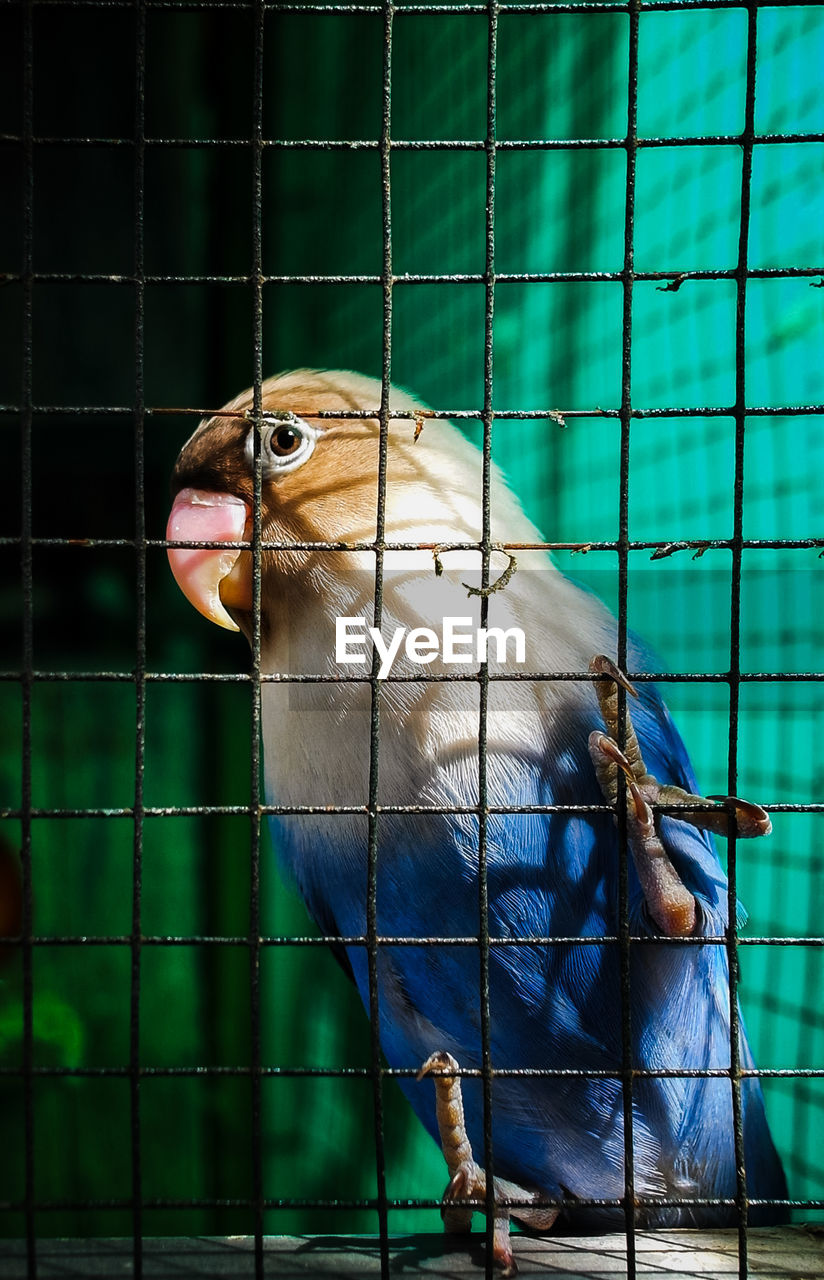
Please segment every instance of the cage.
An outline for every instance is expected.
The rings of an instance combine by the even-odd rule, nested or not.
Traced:
[[[173,460],[200,418],[281,367],[353,368],[410,388],[499,462],[562,569],[595,593],[660,656],[656,674],[707,793],[739,792],[763,802],[774,823],[770,841],[731,845],[729,876],[749,915],[729,946],[773,1132],[786,1169],[793,1222],[819,1222],[824,1208],[821,881],[822,419],[824,9],[727,0],[576,3],[265,3],[261,0],[7,0],[0,6],[2,225],[0,425],[6,486],[2,523],[0,1090],[3,1096],[0,1275],[49,1274],[51,1238],[126,1239],[135,1275],[159,1265],[155,1238],[252,1237],[237,1274],[265,1274],[264,1237],[379,1235],[377,1271],[389,1274],[389,1239],[438,1230],[444,1161],[402,1099],[359,1002],[294,893],[279,879],[261,812],[257,670],[244,642],[199,622],[170,579],[164,533]],[[650,1261],[629,1211],[617,1263],[631,1276]],[[760,1245],[748,1229],[745,1189],[731,1251],[743,1276]]]

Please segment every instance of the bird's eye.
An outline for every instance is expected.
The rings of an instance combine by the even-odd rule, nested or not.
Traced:
[[[261,464],[264,477],[271,478],[301,466],[313,452],[318,435],[317,429],[290,413],[264,413],[261,431]],[[247,460],[251,468],[254,461],[254,427],[247,436],[246,447]]]
[[[287,457],[296,453],[303,443],[304,439],[299,432],[291,427],[283,427],[272,433],[269,445],[272,454],[278,457]]]

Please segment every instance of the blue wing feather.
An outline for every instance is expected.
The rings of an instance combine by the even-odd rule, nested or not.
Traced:
[[[493,1094],[494,1158],[498,1174],[551,1195],[582,1199],[623,1197],[622,1007],[617,944],[618,918],[618,838],[611,816],[555,813],[489,815],[486,835],[490,937],[489,988],[492,1061],[498,1069],[605,1071],[613,1078],[541,1075],[494,1080]],[[631,860],[628,867],[631,930],[649,940],[630,949],[632,1067],[644,1070],[730,1070],[730,1000],[726,948],[718,943],[684,945],[655,937]],[[737,1192],[731,1085],[727,1078],[638,1077],[633,1084],[633,1137],[636,1191],[647,1197],[734,1197]],[[380,845],[377,893],[378,929],[383,936],[477,939],[479,928],[477,871],[478,823],[473,814],[409,814]],[[448,1049],[466,1069],[482,1065],[478,947],[464,942],[380,947],[378,958],[382,1046],[391,1066],[416,1067],[434,1050]],[[318,841],[299,848],[295,825],[276,822],[276,841],[316,919],[345,936],[365,933],[365,827],[354,821],[342,829],[332,857]],[[489,755],[490,776],[502,769],[512,806],[603,803],[586,749],[587,731],[598,723],[596,710],[591,724],[574,726],[563,765],[524,754]],[[698,901],[703,935],[724,935],[727,917],[726,880],[709,835],[665,816],[659,832],[675,867]],[[697,789],[685,748],[655,689],[643,684],[632,717],[648,768],[660,779]],[[787,1188],[770,1136],[756,1079],[740,1085],[750,1197],[783,1198]],[[642,1217],[650,1225],[730,1222],[730,1209],[659,1208]],[[459,756],[439,769],[439,799],[445,806],[466,795],[467,772],[478,764]],[[478,1081],[463,1082],[468,1133],[477,1151],[483,1151],[482,1097]],[[437,1136],[431,1088],[405,1079],[400,1084],[424,1125]],[[567,1220],[585,1228],[623,1223],[622,1210],[570,1210]],[[348,960],[365,1005],[369,1006],[366,948],[349,946]],[[782,1211],[754,1210],[750,1222],[779,1220]],[[544,943],[521,940],[548,936],[573,941]],[[751,1061],[742,1027],[742,1060]]]

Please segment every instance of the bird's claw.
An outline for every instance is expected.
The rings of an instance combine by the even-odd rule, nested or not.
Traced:
[[[607,757],[620,768],[628,780],[634,780],[634,775],[630,762],[615,740],[598,731],[593,731],[589,738],[591,752],[594,747],[603,755]]]
[[[597,655],[590,661],[590,671],[594,674],[608,676],[615,684],[619,685],[634,698],[638,698],[638,692],[621,669],[605,655]]]
[[[625,711],[623,727],[620,723],[618,687],[637,698],[637,692],[621,670],[605,655],[597,655],[590,663],[590,672],[610,678],[593,682],[607,732],[595,730],[589,736],[589,751],[602,792],[609,805],[617,805],[619,793],[618,773],[625,777],[628,843],[649,910],[659,926],[668,936],[689,936],[696,928],[696,907],[694,897],[684,885],[669,858],[657,830],[654,806],[675,810],[672,817],[726,837],[732,826],[739,837],[752,837],[769,834],[771,827],[769,816],[761,806],[735,797],[697,796],[671,784],[662,784],[647,771],[628,707]],[[709,801],[719,802],[717,808],[708,808]]]
[[[460,1069],[456,1059],[446,1051],[442,1050],[432,1053],[422,1065],[416,1075],[416,1081],[420,1082],[428,1075],[438,1075],[453,1078]]]
[[[442,1198],[441,1214],[446,1232],[464,1234],[470,1231],[473,1212],[487,1209],[487,1179],[484,1170],[475,1162],[465,1125],[458,1062],[446,1050],[431,1054],[417,1074],[417,1080],[432,1075],[436,1093],[436,1115],[443,1152],[451,1178]],[[557,1210],[541,1206],[542,1196],[500,1179],[494,1179],[493,1263],[504,1278],[517,1275],[517,1265],[513,1257],[510,1238],[510,1218],[514,1217],[537,1230],[549,1230],[557,1216]],[[511,1209],[512,1202],[527,1202]]]
[[[766,810],[756,803],[747,801],[737,796],[710,795],[705,798],[723,805],[726,812],[734,822],[737,836],[747,838],[770,835],[772,829],[770,817]],[[722,830],[713,826],[711,830],[717,830],[722,834],[727,834],[727,828]],[[714,815],[708,815],[715,820]]]
[[[478,1170],[473,1161],[469,1161],[453,1174],[442,1196],[441,1215],[445,1230],[451,1234],[468,1234],[471,1230],[473,1211],[483,1209],[486,1189],[485,1178],[481,1179],[482,1184],[479,1188]],[[453,1201],[475,1200],[473,1205],[453,1203]]]

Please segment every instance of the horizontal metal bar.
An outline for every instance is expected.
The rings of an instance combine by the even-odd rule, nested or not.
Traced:
[[[265,684],[344,684],[370,683],[370,677],[262,673],[259,678],[247,672],[216,673],[204,672],[144,672],[139,678],[153,684],[210,684],[248,684],[253,681]],[[728,672],[660,672],[630,673],[632,683],[697,684],[730,684],[734,678],[739,683],[815,683],[824,681],[824,671],[777,672],[745,672],[733,676]],[[16,670],[0,671],[0,683],[18,683],[25,679],[37,683],[109,683],[132,684],[136,678],[134,671],[58,671],[36,670],[30,673]],[[553,672],[519,673],[488,673],[491,682],[584,682],[596,679],[589,673],[567,673]],[[419,675],[389,675],[386,683],[424,683],[473,682],[478,680],[477,674],[441,674],[424,672]]]
[[[139,945],[149,947],[273,947],[323,948],[329,946],[369,946],[372,940],[364,935],[348,936],[262,936],[253,938],[243,935],[230,936],[188,935],[145,935],[138,939]],[[132,946],[136,941],[131,934],[99,935],[78,935],[0,936],[0,948],[16,948],[24,942],[28,945],[42,947]],[[516,948],[524,946],[589,946],[615,945],[620,941],[617,935],[527,935],[516,937],[490,937],[491,948]],[[420,936],[415,937],[376,934],[376,945],[391,947],[478,947],[479,937]],[[729,946],[727,935],[692,935],[686,936],[628,935],[633,945],[686,947]],[[737,944],[744,946],[824,947],[824,937],[766,935],[736,938]]]
[[[297,1209],[374,1210],[382,1203],[389,1209],[442,1209],[442,1199],[400,1198],[387,1196],[381,1201],[376,1198],[346,1199],[296,1198],[263,1199],[200,1197],[183,1198],[161,1197],[141,1197],[140,1203],[142,1210],[217,1209],[236,1209],[293,1210]],[[30,1206],[23,1200],[0,1201],[0,1211],[19,1212],[29,1207],[35,1212],[76,1212],[90,1210],[122,1211],[134,1208],[135,1201],[129,1198],[95,1198],[89,1199],[35,1200]],[[731,1198],[696,1198],[649,1197],[636,1190],[634,1201],[635,1207],[639,1209],[649,1205],[657,1209],[684,1207],[733,1207],[737,1202]],[[779,1206],[797,1209],[824,1209],[824,1199],[761,1199],[747,1197],[749,1207],[760,1205]],[[575,1196],[575,1207],[624,1207],[624,1199],[597,1199]],[[521,1203],[527,1207],[536,1207],[535,1199],[521,1201],[507,1197],[507,1205],[514,1208]],[[478,1203],[455,1197],[450,1203],[455,1207]],[[548,1198],[540,1204],[554,1205],[568,1203]]]
[[[624,544],[628,551],[653,551],[652,560],[668,558],[681,551],[692,551],[694,560],[710,550],[728,550],[735,546],[745,550],[804,550],[824,548],[824,536],[799,539],[703,539],[677,541],[649,540],[632,541]],[[69,548],[86,550],[125,548],[191,549],[252,550],[254,545],[247,540],[221,541],[202,539],[36,537],[29,540],[31,546],[49,549]],[[477,542],[365,541],[358,542],[277,540],[263,538],[257,545],[263,550],[323,550],[354,553],[366,551],[429,551],[440,555],[455,551],[483,551],[483,544]],[[603,551],[615,553],[621,548],[619,543],[610,540],[587,542],[570,542],[548,541],[496,543],[494,549],[504,551],[569,551],[584,554]],[[20,546],[21,539],[16,535],[0,536],[0,546]]]
[[[387,144],[392,152],[428,151],[459,152],[515,151],[546,151],[624,149],[630,146],[645,149],[696,147],[743,146],[743,135],[726,133],[699,135],[652,135],[630,142],[623,136],[599,137],[500,139],[389,139]],[[28,140],[15,133],[0,133],[0,146],[20,146],[29,141],[36,147],[49,148],[130,149],[136,144],[130,137],[41,135]],[[270,138],[261,140],[259,146],[269,151],[335,152],[379,151],[383,144],[375,138],[351,139]],[[165,150],[246,150],[259,145],[247,138],[183,137],[146,138],[142,144],[146,149]],[[824,133],[806,131],[757,134],[752,141],[758,146],[816,143],[824,142]]]
[[[549,420],[560,428],[567,420],[595,418],[620,419],[620,409],[599,406],[585,409],[546,408],[536,409],[496,409],[490,413],[496,425],[502,421]],[[735,417],[736,410],[730,405],[697,405],[693,406],[668,406],[631,410],[629,418],[643,420],[666,418],[715,417]],[[45,404],[32,406],[31,413],[35,416],[51,415],[133,417],[133,409],[122,405],[64,405]],[[743,411],[745,416],[815,416],[824,414],[824,402],[799,404],[747,406]],[[156,406],[145,408],[145,418],[192,417],[233,416],[219,407],[204,408],[188,406]],[[421,408],[415,412],[414,417],[427,423],[431,421],[482,421],[486,413],[482,408],[436,410]],[[328,410],[303,415],[318,420],[373,420],[377,415],[377,410]],[[25,410],[18,404],[0,402],[0,415],[20,416]],[[390,420],[409,420],[412,416],[409,410],[394,410],[387,415]]]
[[[338,1067],[330,1068],[263,1065],[257,1071],[249,1065],[217,1065],[182,1067],[153,1066],[141,1065],[135,1069],[128,1066],[116,1067],[65,1067],[50,1065],[32,1067],[32,1075],[49,1078],[130,1078],[135,1074],[142,1078],[249,1077],[256,1074],[264,1078],[370,1079],[374,1074],[371,1067]],[[594,1079],[619,1080],[624,1077],[621,1070],[543,1068],[493,1069],[490,1074],[495,1079]],[[632,1068],[632,1079],[729,1079],[730,1071],[724,1068],[704,1069],[675,1068],[648,1069]],[[740,1078],[824,1079],[824,1068],[782,1068],[778,1069],[741,1069]],[[419,1068],[385,1068],[380,1071],[383,1078],[415,1079]],[[483,1072],[477,1069],[455,1069],[454,1076],[462,1078],[482,1078]],[[0,1067],[0,1078],[23,1075],[23,1068],[4,1065]]]
[[[496,272],[494,278],[496,285],[523,284],[625,282],[628,278],[636,282],[678,282],[678,287],[690,281],[713,281],[736,280],[742,275],[734,268],[634,272],[608,271]],[[301,285],[385,285],[380,274],[338,274],[268,274],[260,278],[260,286]],[[257,280],[242,274],[153,274],[141,277],[140,283],[147,286],[190,285],[227,285],[247,288]],[[136,277],[127,274],[82,272],[40,272],[30,276],[32,284],[90,284],[134,287],[138,282]],[[391,285],[487,285],[485,273],[407,273],[391,277]],[[824,276],[824,266],[807,266],[749,268],[743,275],[748,279],[786,279]],[[0,285],[21,283],[24,277],[19,273],[0,273]]]
[[[479,806],[400,804],[371,806],[367,805],[213,805],[140,807],[140,819],[227,816],[367,815],[372,812],[399,815],[479,815]],[[36,820],[67,819],[108,819],[133,818],[137,815],[132,807],[66,808],[36,807],[26,808],[0,808],[0,820],[19,820],[25,816]],[[548,804],[544,805],[501,806],[485,805],[481,811],[486,815],[539,815],[555,813],[572,814],[614,814],[614,808],[606,804]],[[799,803],[765,803],[760,806],[768,813],[824,813],[824,802]],[[650,807],[654,813],[676,815],[685,807],[652,803]],[[706,807],[696,804],[688,805],[691,812],[719,813],[719,806],[708,803]]]

